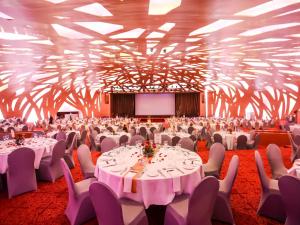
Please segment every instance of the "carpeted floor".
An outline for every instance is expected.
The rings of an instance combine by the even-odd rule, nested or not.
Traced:
[[[64,178],[60,178],[54,183],[42,182],[38,182],[38,191],[24,194],[13,198],[14,199],[8,199],[6,190],[0,192],[0,225],[48,225],[69,224],[64,212],[68,200],[68,196],[66,184]],[[240,150],[236,151],[227,151],[222,171],[222,178],[226,173],[231,157],[235,154],[239,155],[240,163],[238,174],[232,193],[231,201],[235,219],[237,225],[253,225],[258,224],[273,225],[281,223],[255,215],[260,197],[260,185],[255,164],[253,150]],[[151,225],[159,225],[163,223],[163,219],[165,207],[159,206],[155,207],[150,207],[147,212]],[[72,169],[72,173],[76,182],[82,179],[75,152],[76,168]],[[292,166],[289,160],[290,148],[281,148],[286,167]],[[199,143],[199,153],[205,163],[208,157],[208,152],[203,143]],[[263,158],[265,167],[270,175],[270,170],[266,159],[265,148],[260,146],[259,150]],[[98,223],[95,219],[85,224],[93,225]],[[94,152],[93,157],[94,161],[100,154]],[[213,224],[222,224],[215,221]]]

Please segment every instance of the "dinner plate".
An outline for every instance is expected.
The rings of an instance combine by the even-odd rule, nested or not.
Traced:
[[[115,172],[122,172],[120,171],[124,170],[124,166],[117,165],[112,167],[111,166],[110,171]]]
[[[158,171],[152,170],[150,170],[146,172],[147,176],[152,177],[157,177],[159,175]]]
[[[191,170],[195,168],[194,167],[192,164],[187,164],[183,165],[183,168],[187,170]]]

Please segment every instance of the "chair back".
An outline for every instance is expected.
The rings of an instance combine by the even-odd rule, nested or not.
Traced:
[[[140,130],[140,135],[144,137],[145,138],[147,138],[147,131],[145,127],[140,127],[139,132]]]
[[[119,201],[118,198],[108,185],[99,182],[95,182],[90,185],[89,189],[90,197],[94,207],[97,217],[98,223],[102,225],[124,225],[124,222],[122,214],[122,209]]]
[[[214,207],[218,192],[219,188],[219,181],[214,177],[205,177],[199,184],[195,189],[192,194],[189,201],[188,210],[187,220],[186,224],[192,225],[196,225],[201,224],[206,225],[211,224],[211,218],[213,213]]]
[[[72,140],[71,144],[67,150],[68,153],[71,154],[72,154],[73,151],[76,147],[77,142],[77,138],[76,135],[74,135]]]
[[[294,136],[299,135],[300,135],[300,128],[296,128],[294,129],[293,129],[292,133]]]
[[[299,146],[300,144],[300,135],[295,135],[297,136],[294,136],[293,140],[296,145]]]
[[[161,144],[164,144],[166,141],[168,145],[171,145],[172,144],[172,140],[171,137],[165,134],[162,134],[161,137]]]
[[[240,135],[239,137],[238,135],[237,142],[237,149],[247,149],[247,137],[244,135]]]
[[[178,136],[174,136],[172,139],[172,146],[176,146],[180,140],[181,138]]]
[[[75,184],[72,175],[68,166],[64,159],[62,159],[64,158],[60,159],[61,167],[63,171],[64,175],[67,185],[68,188],[69,202],[72,201],[70,200],[76,197],[76,193]]]
[[[94,127],[94,129],[99,135],[100,131],[100,128],[98,127]]]
[[[61,131],[59,131],[56,135],[55,139],[58,141],[62,140],[66,141],[66,136],[65,132]]]
[[[62,141],[59,141],[54,145],[52,153],[51,165],[52,165],[56,163],[62,158],[63,158],[65,153],[66,147],[66,142],[64,140],[60,140]]]
[[[139,135],[136,135],[132,136],[129,142],[129,145],[132,146],[136,145],[136,142],[139,141],[143,142],[145,140],[143,136]]]
[[[85,177],[85,175],[86,173],[94,170],[95,167],[93,163],[89,147],[87,145],[83,144],[81,144],[78,148],[77,153],[80,166],[82,172]]]
[[[121,146],[123,144],[127,144],[129,139],[129,137],[128,136],[124,134],[124,135],[121,136],[119,140],[119,145]]]
[[[213,135],[214,143],[221,143],[222,145],[223,141],[222,136],[220,134],[216,133]]]
[[[269,190],[269,180],[270,180],[267,176],[265,172],[264,165],[263,167],[263,163],[260,153],[257,151],[255,151],[255,159],[257,168],[260,181],[261,185],[263,191],[266,192]]]
[[[189,139],[190,138],[194,143],[197,139],[195,135],[194,135],[190,135]]]
[[[107,137],[105,138],[104,138],[100,145],[101,147],[101,152],[103,153],[111,150],[115,148],[116,146],[117,148],[117,144],[113,138]]]
[[[114,129],[110,126],[109,125],[106,129],[111,132],[114,132]]]
[[[239,157],[236,155],[234,155],[231,159],[227,172],[227,173],[224,179],[223,178],[224,187],[223,185],[224,189],[225,190],[221,190],[228,196],[230,196],[234,182],[236,178],[238,171],[239,161]]]
[[[83,130],[81,134],[80,141],[81,143],[85,143],[86,138],[87,134],[87,131],[85,130]]]
[[[152,134],[156,129],[155,127],[151,127],[150,130]]]
[[[76,133],[74,132],[70,132],[67,137],[66,144],[66,148],[70,148],[70,147],[72,144],[74,137],[75,135],[76,137]]]
[[[185,138],[181,138],[179,142],[179,143],[183,149],[184,148],[192,151],[194,150],[194,142],[188,137],[183,137]]]
[[[258,145],[260,141],[260,134],[259,133],[257,134],[256,135],[254,139],[254,142],[253,149],[257,149],[258,147]]]
[[[298,225],[300,221],[300,181],[298,178],[291,176],[285,175],[280,178],[278,184],[279,184],[279,188],[287,216],[285,223],[287,225]]]
[[[8,127],[7,129],[7,133],[11,133],[11,130],[15,131],[15,128],[13,127]]]
[[[100,135],[99,142],[101,145],[101,142],[107,137],[103,135],[101,137]]]
[[[280,148],[275,144],[269,144],[267,147],[267,155],[269,164],[271,168],[272,174],[274,179],[279,178],[276,176],[280,176],[280,174],[287,174],[287,170],[283,162],[283,161]]]
[[[225,148],[223,144],[217,143],[215,143],[211,145],[209,153],[209,158],[207,163],[209,164],[216,165],[218,166],[219,170],[220,171],[222,167],[223,162],[225,157]]]
[[[22,131],[28,131],[29,130],[27,125],[25,125],[22,127]]]
[[[189,128],[188,126],[188,133],[191,134],[192,134],[192,133],[194,130],[194,128],[190,126]]]

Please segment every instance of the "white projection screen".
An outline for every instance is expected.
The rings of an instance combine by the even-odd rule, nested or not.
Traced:
[[[139,116],[144,115],[151,115],[155,116],[160,115],[175,115],[175,94],[136,94],[135,97],[135,115]]]

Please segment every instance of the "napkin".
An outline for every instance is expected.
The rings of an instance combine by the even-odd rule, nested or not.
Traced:
[[[124,177],[124,184],[123,191],[126,193],[131,193],[132,191],[132,181],[134,177],[137,173],[135,172],[129,171]]]

